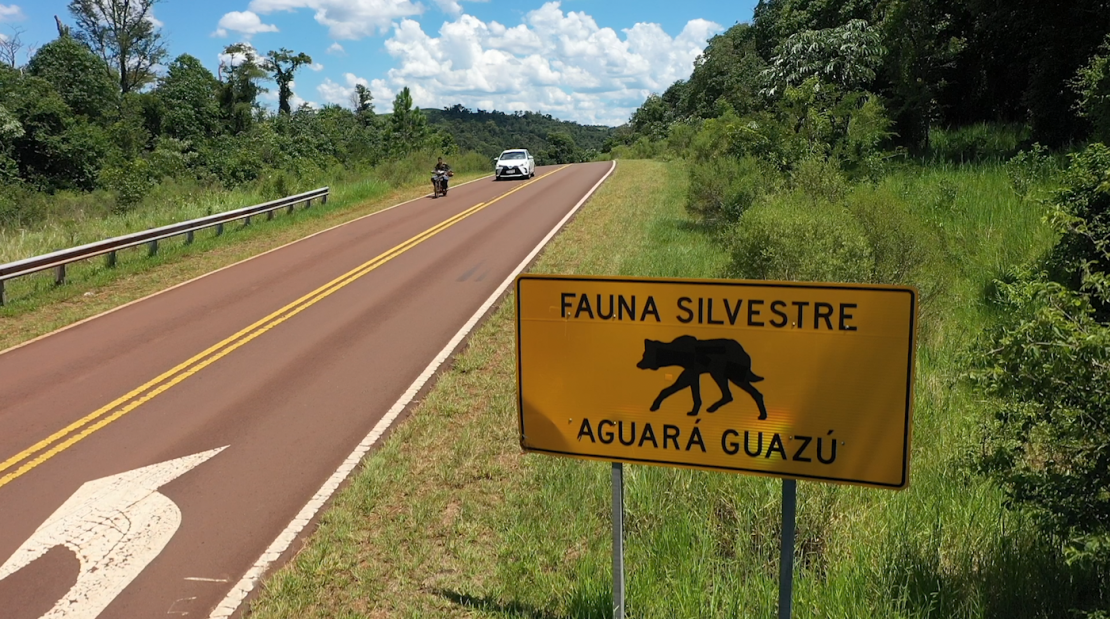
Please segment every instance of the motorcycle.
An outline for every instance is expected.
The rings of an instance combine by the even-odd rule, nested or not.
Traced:
[[[441,171],[434,171],[431,179],[433,186],[433,199],[441,195],[446,195],[448,190],[448,179],[453,176],[453,172],[439,170]]]

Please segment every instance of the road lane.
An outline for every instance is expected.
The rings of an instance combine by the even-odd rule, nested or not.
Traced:
[[[454,188],[446,198],[422,200],[340,227],[0,355],[0,462],[11,457],[262,318],[405,241],[480,203],[491,203],[353,281],[0,488],[0,559],[5,559],[85,481],[228,445],[226,451],[160,489],[183,511],[182,525],[167,547],[106,610],[102,617],[131,617],[183,613],[206,616],[450,338],[534,246],[609,169],[609,164],[588,164],[561,170],[530,185],[484,181]],[[55,551],[0,583],[0,606],[8,617],[39,617],[77,577],[72,553]]]

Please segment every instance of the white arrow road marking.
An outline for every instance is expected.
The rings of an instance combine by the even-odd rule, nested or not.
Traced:
[[[37,529],[35,533],[0,567],[0,581],[20,570],[56,546],[63,545],[75,553],[80,563],[80,571],[76,583],[41,619],[95,619],[165,547],[181,524],[181,512],[175,503],[156,490],[221,452],[226,446],[85,483]]]

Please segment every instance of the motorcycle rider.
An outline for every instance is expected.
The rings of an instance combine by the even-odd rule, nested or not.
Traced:
[[[452,173],[450,166],[445,162],[442,157],[439,157],[434,168],[434,172],[443,172],[447,175],[443,179],[443,185],[444,195],[446,195],[447,191],[449,177]],[[432,180],[434,189],[435,180],[434,176]]]

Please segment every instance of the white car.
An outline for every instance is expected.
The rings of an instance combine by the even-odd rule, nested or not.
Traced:
[[[535,172],[535,163],[533,155],[526,149],[513,149],[503,151],[496,160],[495,169],[495,180],[512,177],[529,178],[533,177]]]

